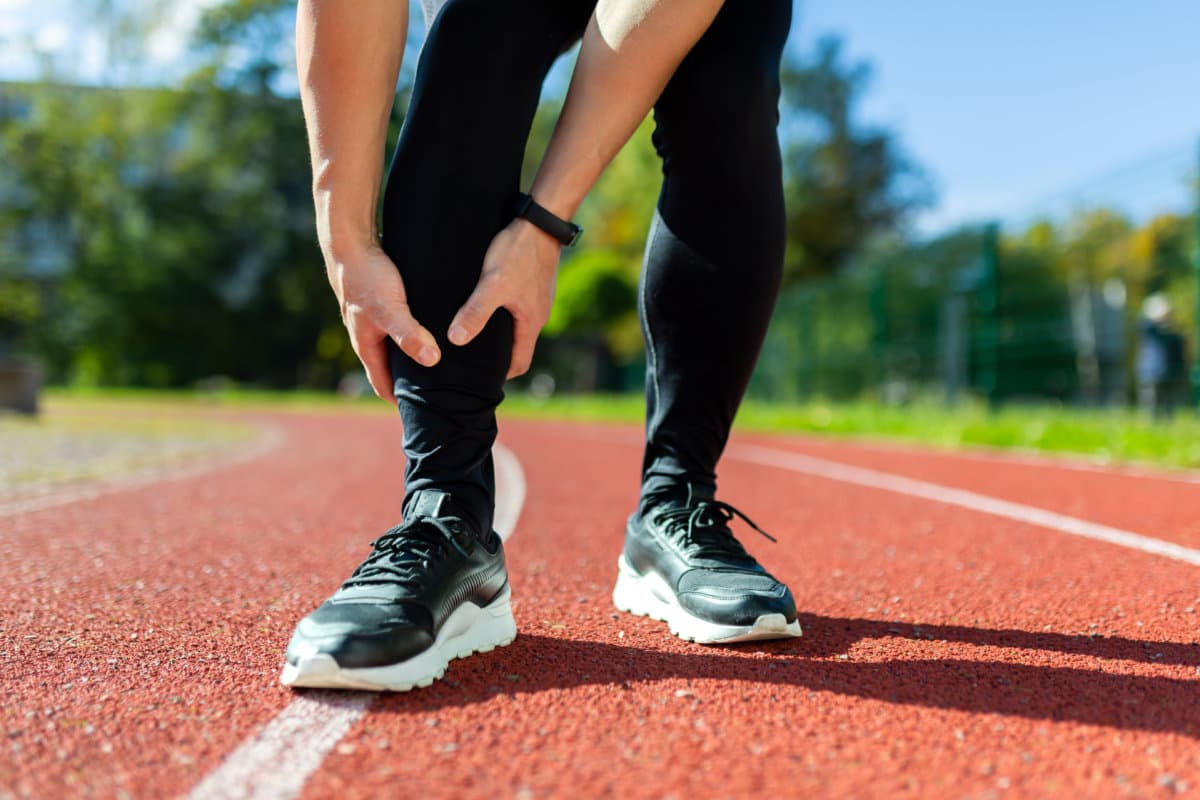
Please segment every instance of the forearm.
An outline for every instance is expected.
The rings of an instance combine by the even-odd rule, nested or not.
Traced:
[[[531,191],[537,202],[564,218],[572,218],[587,192],[653,106],[680,62],[709,27],[725,0],[600,0],[583,38],[583,43],[564,107]]]
[[[376,209],[383,168],[384,147],[408,26],[408,3],[395,0],[355,0],[351,8],[336,0],[299,0],[296,39],[299,82],[310,147],[318,238],[328,261],[336,260],[339,253],[371,247],[376,243]]]

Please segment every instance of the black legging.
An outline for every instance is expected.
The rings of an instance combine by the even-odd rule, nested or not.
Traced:
[[[447,489],[475,513],[482,530],[491,526],[495,487],[491,451],[497,432],[495,415],[512,350],[512,318],[501,309],[474,341],[460,348],[445,339],[449,322],[478,282],[484,256],[492,238],[512,220],[523,153],[545,76],[556,58],[580,37],[596,0],[450,0],[431,26],[420,58],[413,95],[388,178],[383,205],[383,247],[402,273],[414,315],[436,336],[444,357],[434,368],[421,367],[391,345],[390,359],[404,432],[406,499],[419,488]],[[663,162],[664,180],[647,247],[638,303],[647,347],[647,440],[642,477],[643,495],[685,481],[715,486],[715,469],[756,360],[778,292],[786,234],[777,136],[780,59],[791,18],[791,0],[728,0],[711,27],[679,67],[655,107],[654,145]]]

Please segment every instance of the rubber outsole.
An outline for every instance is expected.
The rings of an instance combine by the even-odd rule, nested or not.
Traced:
[[[517,632],[511,608],[511,593],[507,585],[500,595],[487,606],[482,608],[472,603],[465,603],[453,612],[440,629],[434,643],[426,650],[400,663],[378,667],[352,669],[342,668],[332,656],[320,653],[300,658],[296,664],[284,664],[280,682],[289,687],[401,692],[426,687],[443,677],[450,661],[508,645],[514,640]]]
[[[799,637],[802,633],[798,619],[789,623],[783,613],[765,614],[759,617],[750,625],[722,625],[698,618],[680,606],[673,593],[660,576],[650,573],[643,575],[636,572],[621,555],[618,560],[618,577],[613,592],[613,602],[618,610],[653,619],[666,623],[671,633],[681,639],[701,644],[729,644],[753,641]]]

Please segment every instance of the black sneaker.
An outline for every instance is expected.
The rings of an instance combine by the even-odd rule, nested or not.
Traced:
[[[499,537],[494,531],[482,542],[461,515],[456,514],[450,494],[427,489],[412,496],[405,522],[374,541],[371,554],[333,596],[298,624],[287,650],[281,682],[289,686],[403,691],[428,685],[444,674],[448,661],[509,644],[516,635],[503,552]]]
[[[801,636],[794,599],[788,588],[765,571],[734,537],[727,524],[738,516],[773,542],[773,538],[731,505],[713,499],[711,490],[690,486],[673,495],[667,494],[649,501],[629,519],[613,600],[618,609],[666,622],[673,634],[684,640],[712,644]]]

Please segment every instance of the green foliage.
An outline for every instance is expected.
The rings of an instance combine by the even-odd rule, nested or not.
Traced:
[[[294,59],[289,35],[295,4],[281,0],[225,0],[207,7],[186,61],[192,73],[172,88],[125,88],[146,79],[144,53],[153,28],[173,11],[165,0],[151,0],[135,8],[109,0],[84,0],[77,12],[104,33],[115,59],[104,86],[80,86],[59,79],[0,88],[0,285],[0,346],[17,346],[41,356],[53,380],[99,385],[183,386],[215,374],[268,386],[330,386],[355,363],[327,285],[313,229],[306,140],[299,102],[279,93]],[[788,276],[828,274],[877,237],[897,230],[920,198],[902,185],[917,175],[885,132],[860,129],[852,115],[866,83],[862,65],[845,66],[829,44],[813,60],[788,62],[781,133],[787,153],[790,251]],[[634,290],[661,177],[648,119],[600,180],[579,215],[587,231],[583,250],[562,268],[557,309],[548,336],[603,345],[609,358],[632,364],[641,349]],[[529,178],[557,117],[558,99],[550,97],[538,111],[524,174]],[[398,108],[405,108],[412,75],[401,74]],[[392,142],[403,115],[392,117]]]
[[[1138,463],[1193,468],[1200,466],[1200,419],[1182,415],[1167,423],[1155,423],[1136,412],[1121,410],[1094,411],[1047,404],[1012,405],[995,411],[976,401],[951,406],[923,397],[902,407],[864,401],[844,403],[815,400],[803,403],[767,403],[750,399],[740,409],[736,423],[739,430],[773,433],[799,433],[908,442],[924,447],[961,448],[988,448],[1068,454],[1086,457],[1096,463]],[[636,395],[557,397],[547,400],[515,395],[506,400],[501,413],[522,418],[559,418],[585,421],[639,423],[644,417],[644,399]]]
[[[650,142],[653,123],[648,118],[620,152],[589,194],[577,218],[585,230],[583,246],[564,261],[560,269],[554,310],[544,333],[549,337],[603,341],[609,355],[626,366],[637,359],[643,347],[636,311],[636,291],[645,242],[661,182],[660,163]]]
[[[586,246],[617,252],[625,259],[628,272],[635,280],[641,265],[642,255],[662,180],[661,164],[651,143],[654,122],[648,118],[639,127],[632,138],[621,150],[590,193],[578,217],[586,232]]]
[[[833,274],[877,238],[902,231],[913,214],[931,203],[933,193],[921,170],[901,150],[893,134],[885,130],[860,127],[854,120],[855,109],[870,81],[870,68],[863,63],[843,65],[839,39],[824,39],[811,61],[788,60],[783,69],[783,94],[784,150],[788,220],[788,250],[785,279],[789,281]]]
[[[544,333],[551,336],[569,334],[605,337],[612,333],[631,326],[636,327],[636,276],[630,276],[627,262],[618,252],[594,249],[585,251],[563,263],[558,278],[555,305]],[[621,342],[609,340],[610,347],[618,349]]]
[[[927,205],[932,194],[920,170],[901,151],[890,132],[858,127],[852,118],[869,80],[869,69],[863,64],[844,65],[837,40],[826,40],[809,61],[791,55],[784,65],[781,134],[784,152],[788,214],[788,252],[785,279],[830,275],[866,250],[874,240],[899,234],[912,214]],[[635,283],[661,180],[661,166],[650,142],[653,119],[647,119],[592,190],[578,217],[586,231],[584,247],[606,250],[605,259],[622,258],[629,283]],[[530,180],[551,133],[559,106],[545,103],[536,117],[526,157],[525,178]],[[632,297],[626,315],[613,315],[608,337],[619,352],[632,356],[640,347],[636,328],[626,322],[633,311]],[[564,322],[546,333],[565,334],[584,331]],[[563,289],[560,283],[559,302],[563,302]],[[555,320],[569,319],[557,314]]]
[[[840,400],[875,395],[902,406],[913,395],[942,384],[951,365],[965,363],[959,386],[1000,399],[1052,398],[1096,403],[1128,401],[1136,383],[1133,372],[1142,302],[1150,293],[1164,292],[1172,302],[1174,327],[1186,333],[1195,329],[1195,279],[1189,259],[1195,233],[1190,218],[1166,213],[1137,225],[1117,211],[1086,207],[1063,221],[1039,220],[1002,238],[995,256],[998,266],[994,310],[984,304],[986,236],[972,227],[923,243],[873,250],[830,278],[803,281],[784,292],[750,390],[758,397],[789,400],[820,396]],[[956,330],[966,350],[958,361],[946,360]]]
[[[27,338],[49,363],[52,375],[116,383],[179,384],[221,372],[245,379],[267,376],[286,384],[296,380],[295,365],[304,361],[304,332],[337,319],[313,240],[307,171],[303,125],[297,105],[265,93],[253,95],[211,87],[183,92],[152,89],[117,91],[64,86],[7,87],[8,101],[29,103],[29,113],[5,128],[0,157],[14,166],[9,178],[19,187],[33,187],[28,202],[1,222],[10,231],[47,231],[45,235],[5,249],[5,259],[27,264],[42,256],[50,238],[58,257],[45,276],[42,315],[26,322]]]
[[[1079,211],[1068,220],[1060,238],[1063,250],[1063,261],[1067,268],[1070,278],[1087,282],[1095,282],[1120,273],[1129,263],[1129,247],[1133,226],[1125,216],[1111,209],[1098,208]]]
[[[218,373],[270,385],[332,385],[355,360],[343,334],[332,347],[326,332],[341,325],[315,244],[304,125],[298,101],[271,92],[272,77],[283,68],[283,39],[291,4],[259,1],[227,4],[211,9],[201,27],[202,41],[192,55],[209,58],[181,88],[110,89],[48,82],[0,87],[0,160],[12,166],[2,182],[19,201],[0,205],[0,281],[14,275],[35,286],[36,313],[11,313],[12,277],[3,287],[6,299],[0,318],[20,345],[41,355],[53,379],[95,384],[182,385]],[[124,29],[130,21],[122,16],[111,23]],[[256,49],[254,44],[272,41],[272,50]],[[238,65],[237,52],[254,54]]]

